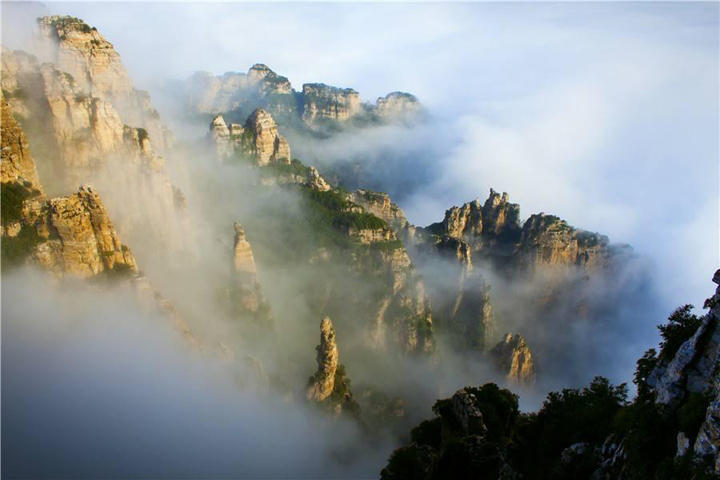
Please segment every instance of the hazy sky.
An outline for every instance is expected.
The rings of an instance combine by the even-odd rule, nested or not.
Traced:
[[[711,291],[710,277],[719,264],[718,234],[718,3],[412,4],[345,4],[50,3],[50,11],[81,16],[114,43],[138,86],[154,90],[168,77],[181,78],[199,69],[213,72],[242,71],[261,61],[289,78],[297,89],[305,82],[317,81],[356,88],[368,101],[395,89],[415,93],[435,116],[434,131],[441,146],[433,181],[401,201],[412,223],[423,225],[440,219],[448,206],[486,196],[490,187],[508,192],[521,206],[523,216],[542,211],[557,214],[574,225],[608,234],[612,240],[629,243],[655,262],[666,308],[689,301],[699,304]]]

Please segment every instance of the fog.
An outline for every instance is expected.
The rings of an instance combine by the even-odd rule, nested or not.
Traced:
[[[435,118],[423,143],[415,132],[394,136],[393,152],[406,148],[403,155],[386,156],[388,140],[381,140],[354,138],[363,150],[346,152],[341,158],[382,158],[382,164],[413,164],[420,177],[397,182],[382,177],[367,184],[389,190],[407,212],[412,223],[423,225],[439,220],[447,207],[485,196],[490,187],[507,192],[521,205],[525,216],[540,211],[556,214],[577,226],[609,235],[613,241],[629,243],[656,262],[664,311],[684,302],[703,303],[707,271],[718,264],[718,6],[714,4],[605,3],[527,4],[205,4],[51,3],[48,10],[78,15],[99,28],[115,44],[136,83],[160,98],[164,79],[186,77],[194,71],[243,71],[260,61],[289,78],[297,90],[306,81],[353,87],[368,101],[397,89],[416,94]],[[322,163],[300,145],[295,150],[306,163]]]
[[[244,71],[259,61],[289,78],[296,90],[306,81],[356,88],[367,102],[396,89],[417,94],[427,113],[416,123],[350,129],[325,140],[285,131],[295,156],[343,186],[388,191],[416,226],[440,221],[447,208],[486,196],[490,188],[508,192],[524,218],[537,211],[555,214],[577,227],[600,232],[635,249],[631,259],[608,279],[565,278],[573,292],[538,315],[526,315],[554,278],[508,279],[480,262],[476,266],[490,283],[498,337],[507,331],[523,333],[546,374],[534,387],[519,390],[522,409],[535,409],[548,390],[582,385],[598,374],[629,383],[637,356],[657,342],[656,326],[680,303],[700,305],[709,293],[709,277],[718,265],[718,6],[714,4],[304,4],[54,3],[3,7],[2,44],[32,51],[26,24],[45,12],[78,16],[97,28],[118,49],[136,87],[149,90],[164,122],[180,135],[177,147],[166,153],[167,171],[189,202],[184,217],[174,220],[139,187],[119,181],[113,161],[88,178],[99,190],[124,242],[131,246],[142,271],[171,302],[204,345],[195,354],[157,314],[141,310],[128,288],[59,283],[31,270],[2,275],[3,441],[5,470],[31,476],[118,477],[372,478],[410,427],[431,414],[431,403],[463,386],[501,380],[483,358],[456,351],[440,331],[437,354],[431,360],[368,350],[366,329],[369,311],[346,299],[372,295],[374,284],[347,274],[348,259],[307,262],[319,249],[302,197],[296,190],[258,188],[258,171],[218,162],[205,142],[207,125],[182,116],[181,100],[169,86],[197,71]],[[335,323],[340,353],[356,394],[368,390],[405,398],[405,417],[384,428],[345,420],[331,421],[304,401],[305,380],[314,371],[320,319],[327,313]],[[254,250],[259,281],[272,309],[272,332],[244,325],[228,307],[234,220],[243,224]],[[430,287],[446,288],[455,281],[446,262],[434,259],[418,266]],[[249,355],[260,363],[271,388],[250,382],[242,359]],[[40,164],[41,182],[54,192],[67,187],[45,176]],[[216,355],[219,341],[233,349],[232,361]],[[594,312],[588,318],[575,316],[582,307]]]

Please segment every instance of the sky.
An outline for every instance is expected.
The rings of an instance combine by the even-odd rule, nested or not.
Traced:
[[[167,78],[184,78],[198,69],[212,72],[245,71],[254,63],[265,63],[300,88],[303,82],[319,82],[357,89],[368,102],[393,90],[408,91],[418,96],[433,117],[432,127],[416,145],[434,154],[418,160],[416,170],[428,173],[412,191],[393,192],[413,224],[424,225],[441,219],[445,208],[486,196],[490,187],[506,192],[519,204],[524,218],[535,212],[554,213],[576,226],[606,234],[614,241],[630,244],[654,263],[665,311],[687,301],[699,305],[710,293],[712,272],[720,265],[718,235],[718,3],[384,3],[51,3],[47,4],[50,12],[77,15],[98,28],[116,46],[137,85],[160,97]],[[398,143],[417,138],[401,134]],[[393,142],[393,135],[384,135],[382,142]]]

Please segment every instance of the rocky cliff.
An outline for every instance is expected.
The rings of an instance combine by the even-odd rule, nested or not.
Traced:
[[[97,193],[90,186],[82,186],[76,194],[49,199],[44,196],[24,132],[15,121],[9,105],[2,99],[2,190],[3,260],[10,265],[31,259],[36,263],[60,276],[75,276],[85,278],[105,272],[138,273],[135,259],[127,246],[122,244]]]
[[[348,88],[341,88],[329,86],[321,83],[303,84],[302,94],[303,96],[303,120],[307,123],[311,125],[318,121],[326,120],[341,121],[346,121],[360,112],[362,107],[359,93],[352,89]]]
[[[339,354],[335,338],[335,332],[332,322],[329,317],[324,317],[320,326],[320,343],[316,348],[316,361],[318,366],[317,370],[313,376],[307,390],[307,399],[315,401],[323,401],[331,395],[335,386],[335,377],[339,361]]]
[[[239,111],[248,113],[259,107],[270,109],[273,114],[285,113],[298,115],[297,106],[294,98],[295,93],[287,78],[279,75],[263,64],[255,64],[246,73],[230,72],[218,76],[214,76],[207,72],[197,72],[188,79],[184,88],[187,97],[186,102],[189,109],[194,112],[212,114],[223,112]]]
[[[705,306],[710,309],[702,318],[699,326],[692,336],[679,346],[676,353],[670,358],[661,358],[647,379],[647,383],[654,393],[656,403],[673,412],[679,411],[686,402],[705,396],[708,400],[703,419],[695,436],[694,432],[678,431],[677,436],[685,440],[686,446],[679,442],[679,457],[690,451],[699,462],[710,462],[716,475],[720,475],[720,380],[718,376],[720,372],[720,270],[716,270],[712,281],[718,285],[713,296],[706,301]]]
[[[403,92],[392,92],[384,97],[377,98],[375,110],[378,116],[388,119],[411,119],[415,117],[423,110],[418,98],[411,94]]]
[[[72,76],[77,84],[79,91],[87,95],[101,99],[111,104],[128,123],[143,128],[148,131],[154,140],[156,147],[163,151],[172,141],[170,134],[161,124],[158,113],[151,105],[149,95],[145,92],[134,89],[128,74],[112,44],[105,39],[96,28],[91,27],[78,18],[66,16],[51,16],[37,19],[41,35],[45,42],[45,49],[58,69]]]
[[[3,92],[32,142],[38,167],[45,175],[54,191],[65,191],[76,188],[77,184],[90,182],[106,193],[103,197],[113,211],[119,212],[117,223],[128,233],[148,226],[167,240],[171,234],[181,229],[184,205],[180,192],[169,182],[162,157],[156,153],[149,132],[144,128],[131,126],[106,97],[98,97],[81,87],[72,75],[51,63],[39,64],[36,58],[21,52],[12,52],[2,49],[2,74]],[[100,75],[103,88],[93,90],[101,93],[107,88],[103,82],[111,82],[108,77],[114,68]],[[84,76],[85,82],[91,84],[95,76]],[[150,213],[157,213],[156,217],[150,218]]]
[[[490,350],[490,355],[499,371],[504,374],[508,382],[512,384],[526,385],[531,384],[535,381],[536,372],[531,351],[522,336],[515,334],[507,333],[501,341]]]
[[[236,154],[246,156],[259,166],[282,163],[291,164],[291,154],[289,145],[286,139],[278,133],[278,128],[271,114],[261,108],[257,108],[248,118],[243,126],[232,124],[228,127],[222,115],[216,115],[213,119],[210,126],[210,137],[220,158],[227,158]]]
[[[229,72],[216,76],[206,72],[196,72],[181,85],[179,94],[189,111],[198,114],[221,114],[235,121],[240,118],[245,118],[258,107],[270,112],[284,128],[292,128],[303,131],[320,128],[327,125],[343,125],[351,121],[361,125],[413,120],[421,114],[422,107],[416,96],[403,92],[393,92],[377,99],[376,104],[362,103],[358,92],[350,88],[341,88],[319,83],[304,84],[300,92],[294,90],[286,77],[277,74],[266,65],[256,63],[247,73]]]

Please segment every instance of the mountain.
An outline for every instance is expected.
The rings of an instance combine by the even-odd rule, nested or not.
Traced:
[[[304,83],[300,91],[295,90],[287,78],[276,73],[264,64],[254,64],[247,73],[231,72],[216,76],[206,72],[197,72],[178,86],[178,98],[185,103],[185,110],[196,116],[221,114],[233,121],[242,121],[258,108],[266,110],[285,128],[291,128],[307,133],[313,131],[329,131],[349,125],[361,126],[401,121],[414,121],[422,115],[423,108],[416,96],[403,92],[392,92],[370,104],[361,100],[359,93],[351,88],[341,88],[320,83]]]
[[[582,390],[570,389],[550,393],[538,413],[521,413],[518,409],[518,396],[491,383],[478,387],[465,387],[446,399],[438,400],[432,408],[436,416],[417,425],[410,434],[411,442],[394,451],[381,475],[381,479],[488,478],[638,478],[716,478],[720,473],[720,417],[718,411],[720,402],[717,372],[720,361],[720,286],[705,304],[709,311],[701,318],[691,315],[689,306],[679,308],[660,329],[663,339],[658,354],[652,348],[638,362],[635,377],[638,393],[634,401],[628,402],[626,384],[614,386],[600,376]],[[719,270],[712,280],[720,285]]]

